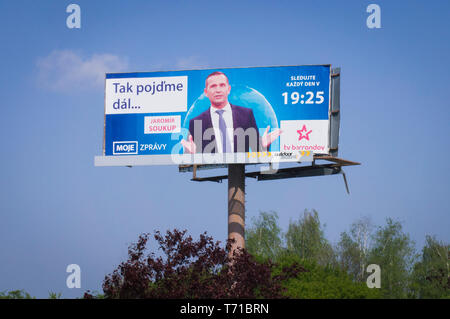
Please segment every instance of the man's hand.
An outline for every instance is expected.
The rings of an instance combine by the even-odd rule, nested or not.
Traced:
[[[190,134],[189,136],[189,140],[187,141],[183,139],[181,141],[182,146],[183,144],[184,153],[189,153],[193,154],[196,153],[196,145],[193,140],[193,138]]]
[[[270,126],[269,125],[266,129],[262,138],[262,145],[265,149],[266,148],[281,135],[283,131],[281,129],[277,129],[272,132],[268,134],[268,132],[270,128]]]

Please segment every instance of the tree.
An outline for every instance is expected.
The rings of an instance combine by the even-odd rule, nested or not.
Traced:
[[[355,281],[359,281],[360,275],[360,265],[362,264],[360,258],[361,255],[359,250],[358,245],[354,240],[347,232],[342,232],[340,238],[340,240],[337,246],[337,250],[339,266],[351,276]]]
[[[283,290],[281,282],[306,270],[297,263],[284,268],[278,276],[272,276],[272,270],[275,265],[269,261],[263,262],[257,262],[244,248],[234,252],[231,260],[228,256],[228,252],[231,248],[232,241],[228,241],[225,249],[204,232],[198,241],[193,241],[191,236],[185,236],[186,231],[179,231],[175,229],[163,236],[157,231],[154,236],[163,255],[156,258],[155,253],[145,254],[149,234],[144,234],[140,236],[137,243],[130,245],[128,252],[128,260],[121,263],[113,273],[105,277],[103,284],[103,290],[106,298],[174,298],[178,299],[215,298],[281,298]],[[90,296],[85,294],[85,299]]]
[[[246,248],[250,254],[260,256],[261,258],[275,260],[282,249],[281,229],[278,225],[278,216],[276,212],[260,212],[259,218],[253,218],[252,221],[253,222],[252,226],[247,228],[246,233]]]
[[[315,210],[309,212],[305,209],[303,217],[300,217],[298,221],[291,221],[288,227],[288,231],[285,235],[287,247],[288,251],[298,255],[302,259],[314,261],[321,265],[335,265],[335,254],[333,248],[325,237],[324,232],[319,219],[318,212]]]
[[[7,292],[0,292],[0,299],[35,299],[35,297],[32,297],[30,294],[23,290],[12,290]]]
[[[405,298],[407,297],[411,271],[413,263],[416,257],[414,243],[407,234],[403,233],[401,223],[395,222],[389,217],[384,227],[379,227],[374,236],[374,244],[368,259],[368,264],[376,264],[380,266],[381,270],[381,290],[385,298]]]
[[[340,267],[342,268],[350,274],[354,280],[361,282],[365,281],[366,275],[367,260],[371,246],[370,245],[370,241],[372,234],[373,225],[368,217],[364,217],[354,222],[351,226],[349,234],[346,232],[341,233],[341,237],[337,247],[338,256]]]
[[[413,276],[412,274],[413,281],[411,288],[411,296],[415,298],[450,298],[450,269],[449,265],[450,253],[450,245],[437,240],[435,237],[427,236],[426,239],[426,244],[422,250],[421,260],[414,265]]]
[[[367,287],[366,283],[355,282],[344,270],[329,265],[325,266],[319,265],[313,261],[301,259],[298,255],[286,253],[280,256],[278,266],[274,272],[276,274],[293,263],[301,263],[307,271],[298,273],[297,276],[286,279],[282,285],[287,289],[284,293],[288,298],[303,299],[374,299],[382,297],[378,289],[371,289]]]

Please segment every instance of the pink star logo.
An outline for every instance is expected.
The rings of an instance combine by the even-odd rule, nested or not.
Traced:
[[[313,131],[311,130],[307,131],[306,125],[303,125],[302,129],[301,130],[297,130],[297,133],[299,133],[299,140],[302,140],[304,138],[309,141],[309,134]],[[302,133],[305,132],[307,133]]]

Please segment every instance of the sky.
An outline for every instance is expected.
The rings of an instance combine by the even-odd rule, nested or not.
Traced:
[[[400,222],[420,251],[427,235],[434,235],[440,240],[450,242],[450,172],[443,164],[450,157],[449,72],[450,40],[450,1],[303,1],[246,0],[236,1],[139,1],[97,0],[48,1],[0,0],[0,96],[1,100],[0,135],[1,148],[0,173],[0,291],[22,289],[39,298],[47,298],[49,292],[61,293],[63,298],[80,298],[87,289],[101,291],[102,280],[127,258],[127,247],[142,233],[184,228],[195,238],[206,230],[215,240],[225,241],[227,236],[227,183],[199,183],[191,181],[191,173],[178,173],[178,166],[94,167],[94,157],[102,153],[104,110],[104,74],[112,72],[161,71],[206,68],[319,64],[330,64],[341,69],[341,112],[339,157],[363,164],[345,168],[351,195],[346,193],[342,175],[290,179],[273,181],[246,180],[246,225],[262,211],[276,211],[283,231],[307,209],[318,211],[328,239],[333,243],[359,218],[368,216],[376,226],[384,225],[388,217]],[[81,29],[68,29],[66,7],[73,2],[81,7]],[[381,7],[381,29],[368,29],[366,7],[373,2]],[[66,266],[77,263],[81,269],[81,288],[68,289]],[[223,171],[201,172],[205,176]]]

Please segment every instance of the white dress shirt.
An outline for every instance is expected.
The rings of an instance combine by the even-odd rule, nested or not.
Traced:
[[[233,121],[231,105],[228,102],[225,107],[221,109],[216,108],[211,105],[210,109],[210,113],[216,142],[217,148],[217,153],[223,153],[222,138],[221,132],[219,126],[219,114],[215,112],[218,110],[224,110],[222,115],[224,119],[227,128],[227,132],[231,147],[231,151],[234,152],[234,134]]]

